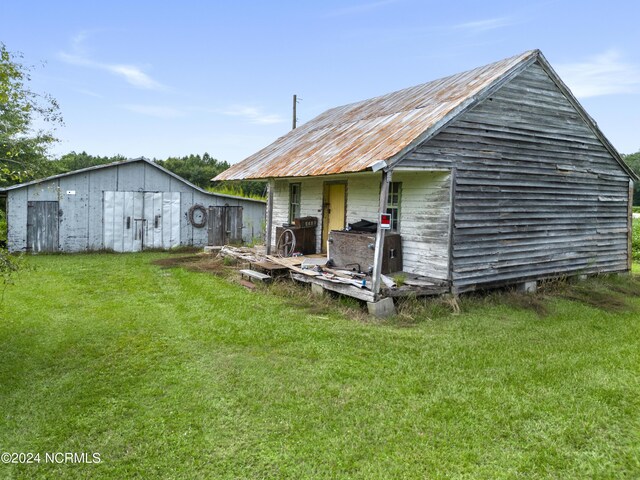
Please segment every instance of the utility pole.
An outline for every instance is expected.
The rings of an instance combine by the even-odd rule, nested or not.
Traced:
[[[297,118],[297,96],[295,93],[293,96],[293,112],[292,125],[292,129],[294,129],[296,128]]]

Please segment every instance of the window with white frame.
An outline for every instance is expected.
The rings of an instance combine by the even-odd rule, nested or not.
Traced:
[[[290,183],[289,186],[289,224],[293,224],[295,218],[300,218],[300,213],[301,183]]]
[[[391,230],[398,232],[399,228],[400,208],[402,186],[402,182],[389,182],[389,189],[387,199],[387,206],[386,213],[391,215]]]

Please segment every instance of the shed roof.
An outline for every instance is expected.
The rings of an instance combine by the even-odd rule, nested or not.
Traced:
[[[392,165],[418,144],[431,137],[454,119],[490,94],[536,61],[541,64],[629,175],[636,178],[613,147],[555,73],[539,50],[532,50],[494,63],[423,84],[370,99],[330,109],[278,139],[273,143],[221,173],[214,180],[231,180],[315,176],[364,171],[383,160],[387,166]]]
[[[6,187],[0,189],[0,193],[2,193],[53,180],[78,174],[112,167],[140,162],[150,165],[158,169],[190,187],[197,190],[202,193],[213,196],[230,198],[261,203],[265,201],[212,192],[205,190],[190,182],[171,171],[144,157],[139,158],[129,159],[121,161],[98,165],[63,173]]]

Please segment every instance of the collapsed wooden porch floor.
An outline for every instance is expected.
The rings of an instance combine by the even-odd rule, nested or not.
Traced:
[[[319,285],[324,289],[369,302],[373,302],[385,297],[428,296],[441,295],[450,291],[449,281],[427,277],[406,272],[398,272],[388,276],[383,276],[383,285],[377,298],[371,290],[371,276],[364,274],[336,268],[330,268],[325,265],[326,256],[321,254],[299,256],[293,257],[280,257],[257,252],[246,248],[225,247],[219,253],[224,256],[230,256],[248,262],[251,268],[261,269],[268,273],[280,272],[284,269],[288,270],[291,278],[296,281],[303,283]],[[401,280],[402,285],[398,286],[393,279]]]

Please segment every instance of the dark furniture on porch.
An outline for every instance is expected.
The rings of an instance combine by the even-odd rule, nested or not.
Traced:
[[[329,257],[335,267],[351,270],[358,270],[365,273],[372,271],[374,260],[375,233],[356,231],[331,231],[329,235],[329,245],[328,249]],[[384,240],[382,267],[381,272],[385,274],[402,271],[402,258],[401,237],[398,233],[386,232]]]
[[[285,229],[286,230],[291,230],[295,237],[295,247],[293,250],[294,253],[300,253],[304,255],[316,254],[316,230],[318,223],[317,217],[302,217],[294,219],[294,224],[290,225],[276,226],[276,247]]]

